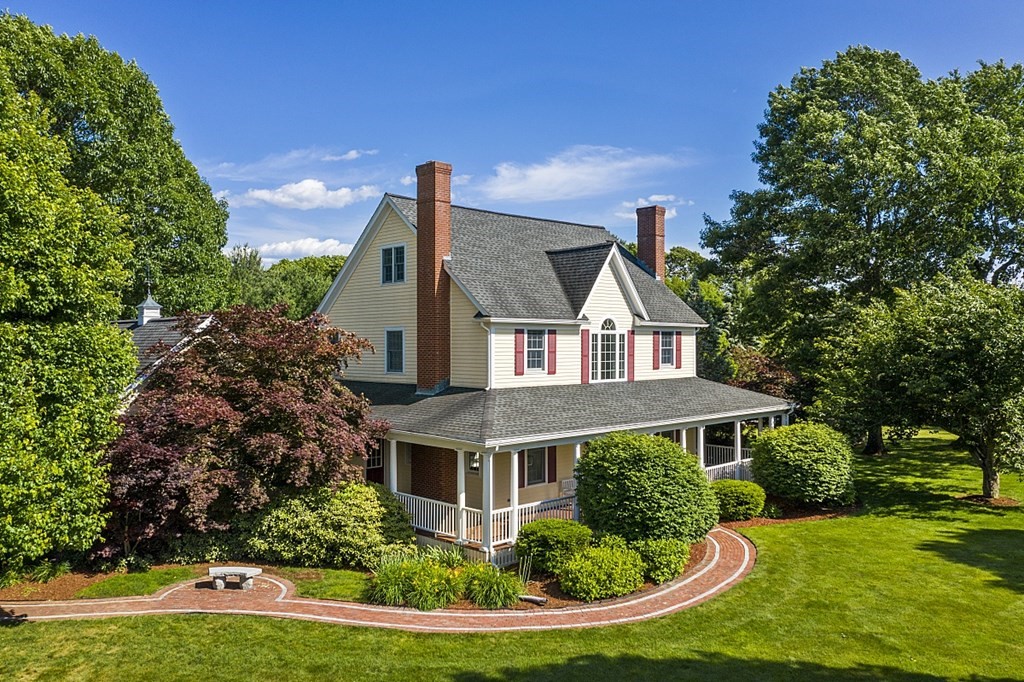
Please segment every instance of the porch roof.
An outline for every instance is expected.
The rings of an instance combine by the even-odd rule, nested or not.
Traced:
[[[787,411],[792,406],[785,400],[695,377],[677,379],[486,389],[451,388],[434,396],[416,396],[414,385],[345,381],[354,393],[363,395],[371,402],[373,415],[389,420],[393,431],[479,445],[483,448],[499,448],[506,445],[595,435],[616,430],[667,427],[674,424],[705,422]]]

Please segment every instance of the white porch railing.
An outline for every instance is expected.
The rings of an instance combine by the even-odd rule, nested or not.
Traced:
[[[705,450],[704,463],[706,468],[709,468],[735,462],[735,453],[734,446],[730,445],[723,445],[705,444]],[[741,448],[741,458],[748,461],[752,455],[751,448]]]
[[[735,461],[705,468],[705,472],[709,482],[726,479],[752,480],[750,468],[750,464],[751,460],[748,458],[741,461],[738,466]]]
[[[573,513],[574,497],[568,496],[519,506],[518,519],[520,528],[527,523],[544,518],[553,518],[572,519]]]
[[[414,528],[430,532],[452,536],[456,536],[458,532],[458,505],[404,493],[396,492],[396,496],[404,505],[412,517]]]

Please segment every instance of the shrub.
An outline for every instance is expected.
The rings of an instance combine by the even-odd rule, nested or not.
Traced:
[[[766,431],[754,442],[752,468],[754,478],[769,494],[801,503],[812,504],[849,504],[855,499],[852,471],[852,449],[843,435],[825,425],[807,422]]]
[[[193,564],[231,561],[247,554],[245,547],[245,536],[241,529],[248,525],[240,519],[232,523],[232,528],[227,531],[213,531],[201,534],[193,532],[186,533],[170,541],[165,551],[161,552],[161,558],[171,564]]]
[[[721,521],[740,521],[754,518],[763,510],[766,497],[764,489],[756,483],[748,481],[726,479],[713,482],[711,487],[718,501]]]
[[[415,536],[412,526],[412,517],[399,499],[385,486],[375,483],[366,483],[376,495],[384,511],[381,521],[382,525],[382,531],[388,543],[412,543]]]
[[[482,608],[493,609],[510,607],[518,602],[518,598],[524,591],[523,583],[516,574],[501,570],[489,563],[469,564],[463,569],[462,577],[466,597]]]
[[[629,549],[596,546],[583,549],[564,562],[558,575],[561,589],[571,596],[586,601],[624,595],[635,591],[643,585],[643,561],[638,553]]]
[[[448,606],[462,598],[462,579],[458,572],[441,565],[428,558],[410,561],[411,566],[407,574],[407,590],[405,598],[407,604],[417,609],[427,611]]]
[[[629,549],[629,544],[623,537],[612,534],[601,534],[595,537],[594,546],[615,549]]]
[[[454,545],[450,546],[446,546],[432,545],[433,546],[422,547],[420,551],[423,556],[438,564],[447,568],[457,568],[466,565],[467,561],[460,547]]]
[[[640,556],[644,565],[643,572],[645,577],[656,583],[663,583],[673,579],[682,574],[690,555],[690,546],[683,541],[672,539],[640,540],[631,546]]]
[[[669,538],[692,542],[700,541],[718,520],[717,503],[703,471],[694,457],[666,439],[633,433],[617,432],[591,442],[577,469],[577,498],[581,513],[594,531],[619,535],[630,541],[654,538]]]
[[[532,568],[545,573],[557,573],[562,563],[578,551],[590,545],[592,538],[591,529],[577,522],[564,519],[541,519],[526,524],[520,529],[516,544],[516,551],[519,556],[532,556]]]
[[[376,567],[374,575],[368,587],[367,596],[370,602],[392,606],[400,606],[404,604],[408,590],[409,578],[415,559],[393,554],[381,558]]]
[[[339,566],[366,566],[376,561],[390,542],[384,531],[386,511],[379,499],[379,494],[366,484],[348,483],[334,492],[324,489],[278,503],[261,516],[254,525],[246,543],[247,553],[256,559],[302,566],[332,567]]]

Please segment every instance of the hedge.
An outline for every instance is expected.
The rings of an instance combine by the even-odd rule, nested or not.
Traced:
[[[564,561],[580,550],[590,545],[592,537],[591,529],[577,522],[564,519],[541,519],[526,524],[521,527],[516,543],[516,552],[519,557],[532,556],[532,568],[543,573],[556,573]]]
[[[664,438],[624,432],[617,432],[590,442],[585,456],[581,459],[577,468],[577,500],[584,520],[596,532],[619,535],[630,541],[646,539],[675,539],[690,543],[701,541],[718,520],[717,501],[696,458]]]
[[[724,479],[711,484],[712,489],[715,494],[719,504],[720,514],[720,521],[739,521],[752,519],[762,512],[766,498],[765,489],[753,482],[740,480]]]
[[[766,431],[754,442],[752,468],[754,480],[762,486],[768,494],[804,504],[851,504],[854,498],[852,463],[853,453],[849,443],[843,435],[827,426],[809,422],[802,422],[797,424]]]

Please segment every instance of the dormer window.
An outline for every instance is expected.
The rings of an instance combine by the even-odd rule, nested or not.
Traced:
[[[617,330],[614,320],[608,318],[602,324],[600,330],[591,336],[591,382],[626,380],[626,365],[627,353],[625,332]]]
[[[384,246],[381,250],[381,280],[382,284],[401,283],[405,281],[405,245]]]

